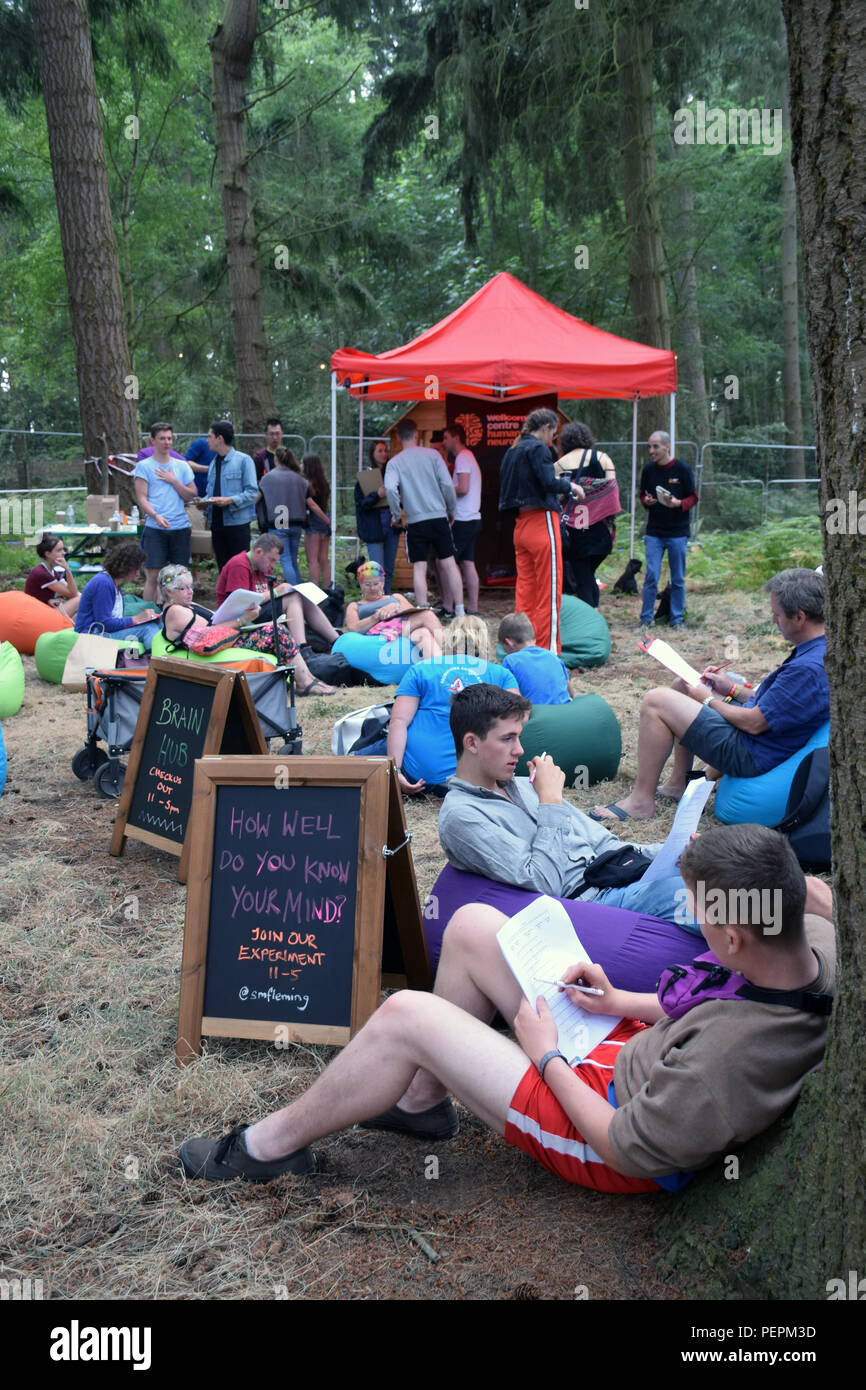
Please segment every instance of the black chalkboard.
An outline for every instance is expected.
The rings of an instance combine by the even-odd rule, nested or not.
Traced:
[[[257,1038],[284,1046],[293,1040],[345,1044],[380,1003],[386,892],[394,899],[390,918],[400,937],[389,950],[389,963],[413,988],[429,988],[430,976],[410,847],[392,763],[383,758],[205,756],[196,765],[189,843],[190,855],[177,1043],[177,1060],[186,1063],[199,1054],[202,1035]]]
[[[222,787],[217,788],[204,1006],[204,1015],[349,1028],[355,935],[355,908],[361,791],[359,787]]]
[[[246,681],[238,681],[238,673],[227,668],[162,657],[150,663],[109,852],[122,855],[127,838],[137,838],[181,856],[179,876],[184,882],[186,874],[185,844],[191,809],[195,763],[203,754],[221,752],[267,752]]]
[[[145,728],[139,767],[127,816],[127,825],[146,830],[182,844],[188,823],[191,802],[194,763],[202,754],[213,708],[216,687],[162,676],[158,682],[149,722]]]

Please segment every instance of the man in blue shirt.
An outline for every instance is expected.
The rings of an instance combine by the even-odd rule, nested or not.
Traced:
[[[214,461],[215,453],[208,444],[206,436],[200,436],[192,442],[186,452],[185,456],[194,472],[197,493],[199,497],[204,497],[210,465]]]
[[[638,774],[633,791],[619,803],[595,807],[593,814],[596,820],[650,819],[655,813],[655,795],[662,768],[675,745],[674,764],[668,781],[658,790],[661,796],[678,800],[684,790],[694,754],[708,763],[711,779],[724,774],[749,778],[767,772],[799,750],[829,717],[829,688],[825,671],[824,578],[811,570],[798,568],[781,571],[763,587],[771,596],[772,618],[784,638],[794,644],[793,653],[761,682],[755,694],[717,666],[707,667],[696,686],[677,679],[672,687],[652,689],[642,701],[638,742]]]
[[[160,568],[169,564],[188,566],[190,562],[190,521],[186,511],[186,503],[196,498],[194,475],[188,463],[172,454],[173,429],[168,422],[157,422],[151,426],[152,455],[138,460],[134,472],[134,485],[137,503],[145,518],[141,541],[146,555],[143,598],[153,601],[157,598],[157,578]]]
[[[233,448],[234,428],[231,422],[224,420],[212,423],[206,442],[216,455],[209,470],[205,496],[197,501],[198,506],[209,510],[213,549],[220,571],[230,557],[250,549],[250,524],[254,514],[254,504],[258,489],[255,466],[251,457]]]

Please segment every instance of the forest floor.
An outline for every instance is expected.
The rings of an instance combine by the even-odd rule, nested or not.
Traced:
[[[653,1226],[675,1197],[614,1198],[564,1186],[463,1111],[458,1138],[433,1147],[357,1129],[317,1144],[322,1170],[311,1179],[284,1178],[265,1187],[197,1184],[185,1180],[176,1154],[184,1137],[222,1133],[238,1121],[257,1119],[307,1086],[333,1054],[329,1048],[206,1039],[201,1060],[179,1071],[173,1060],[185,901],[175,858],[133,840],[119,860],[107,854],[116,803],[99,799],[91,783],[77,781],[69,766],[86,733],[83,697],[42,682],[28,657],[24,708],[4,725],[10,770],[0,809],[5,866],[0,896],[4,935],[4,971],[0,994],[3,1034],[0,1277],[42,1278],[46,1299],[296,1299],[683,1299],[689,1292],[659,1278]],[[769,620],[769,598],[709,579],[690,581],[688,619],[675,644],[694,665],[725,659],[754,681],[780,661],[787,648]],[[579,689],[599,692],[615,710],[624,733],[621,774],[615,781],[566,795],[583,808],[624,795],[634,775],[639,699],[663,674],[636,646],[638,599],[614,595],[610,586],[623,565],[610,561],[601,608],[612,629],[612,653],[605,667],[577,673]],[[306,753],[328,753],[333,719],[376,698],[371,689],[345,688],[329,699],[298,701]],[[437,833],[438,801],[405,801],[422,900],[443,864]],[[631,832],[646,842],[664,838],[673,817],[670,809]],[[481,595],[493,632],[514,596]]]

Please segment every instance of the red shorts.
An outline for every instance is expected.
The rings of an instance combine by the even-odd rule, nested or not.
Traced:
[[[655,1193],[664,1190],[653,1180],[626,1176],[615,1171],[593,1150],[576,1129],[554,1094],[541,1078],[536,1068],[530,1064],[511,1101],[504,1134],[506,1142],[521,1149],[564,1180],[599,1191],[617,1194]],[[582,1081],[607,1101],[609,1085],[620,1048],[646,1026],[637,1020],[623,1019],[609,1035],[573,1071]]]

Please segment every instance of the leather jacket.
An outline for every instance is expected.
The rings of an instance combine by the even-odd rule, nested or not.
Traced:
[[[520,438],[503,457],[500,469],[500,490],[499,509],[505,511],[527,508],[555,511],[559,509],[559,496],[571,496],[571,486],[568,477],[556,478],[551,450],[534,435],[527,435]]]

